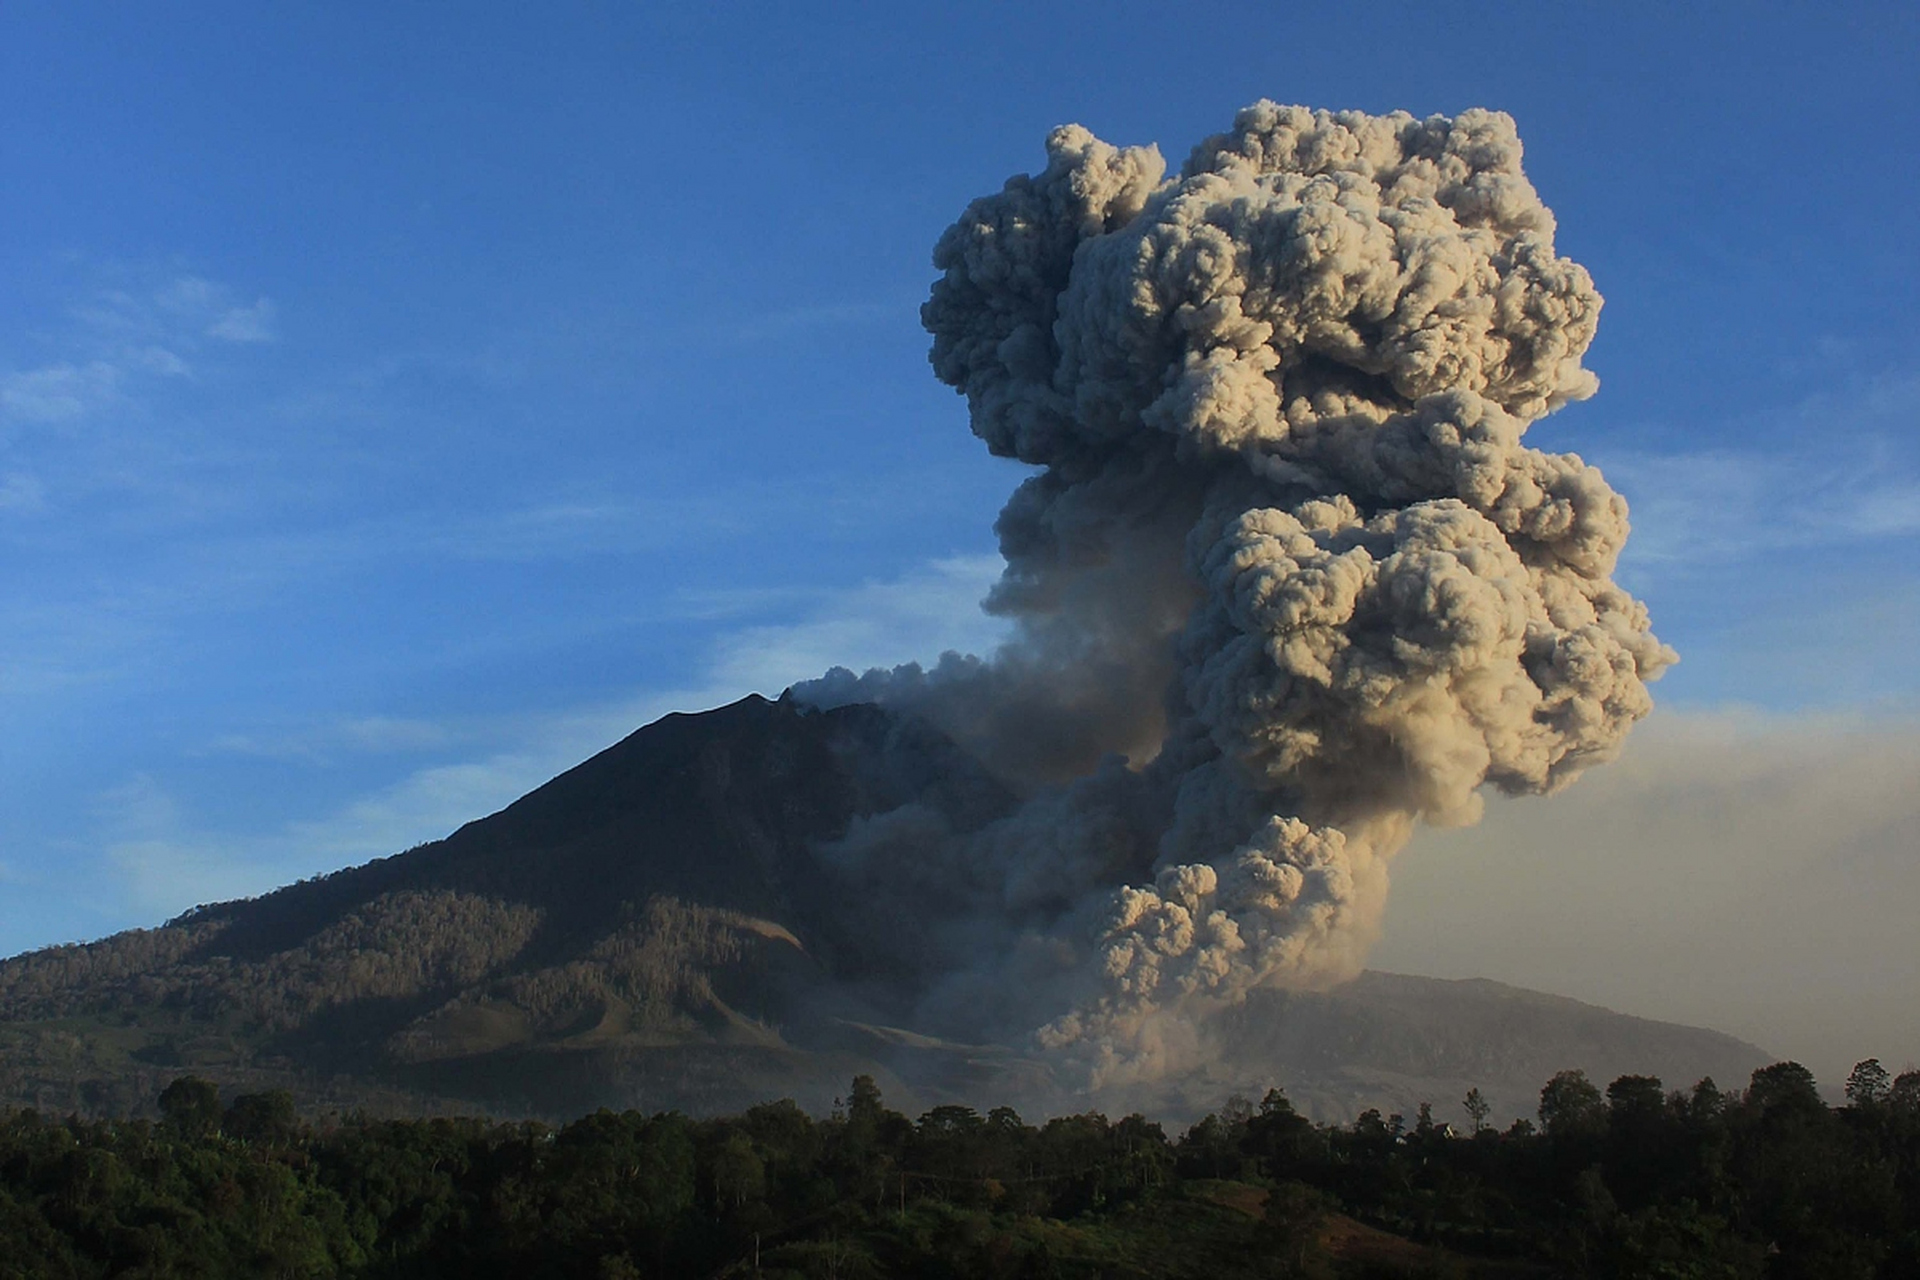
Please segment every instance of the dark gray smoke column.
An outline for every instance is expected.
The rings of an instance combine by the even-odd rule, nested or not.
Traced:
[[[1353,974],[1375,934],[1387,887],[1386,864],[1417,821],[1472,823],[1483,783],[1510,793],[1550,792],[1611,755],[1651,704],[1646,686],[1674,657],[1651,635],[1645,609],[1609,579],[1628,529],[1625,504],[1592,466],[1523,446],[1527,425],[1597,386],[1581,365],[1602,303],[1584,269],[1554,254],[1552,217],[1520,170],[1521,147],[1507,115],[1471,110],[1454,119],[1316,112],[1261,101],[1198,147],[1172,180],[1155,148],[1113,148],[1076,126],[1052,133],[1046,170],[975,202],[939,242],[934,261],[945,272],[923,310],[936,374],[968,396],[973,430],[994,452],[1044,469],[1014,494],[997,525],[1009,568],[988,605],[1016,619],[1017,638],[993,659],[822,681],[814,697],[872,696],[929,714],[1004,772],[1040,785],[1090,773],[1104,752],[1130,756],[1138,788],[1165,803],[1127,802],[1114,780],[1039,793],[980,856],[1001,870],[1007,912],[1064,938],[1096,915],[1095,942],[1073,947],[1074,990],[1039,1035],[1109,1080],[1169,1069],[1205,1012],[1259,984],[1324,984]],[[1085,829],[1134,829],[1152,813],[1151,857],[1088,855]],[[1046,883],[1051,925],[1037,907],[1031,884]]]

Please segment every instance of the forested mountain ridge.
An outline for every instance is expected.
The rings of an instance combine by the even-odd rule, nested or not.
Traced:
[[[447,839],[252,899],[197,908],[158,929],[129,931],[92,944],[50,948],[0,962],[0,1098],[90,1108],[139,1096],[165,1072],[187,1066],[244,1081],[286,1073],[333,1082],[343,1074],[394,1094],[447,1095],[507,1108],[562,1109],[592,1101],[607,1077],[631,1076],[634,1051],[665,1062],[677,1050],[722,1058],[716,1072],[671,1065],[669,1074],[708,1076],[717,1106],[755,1101],[725,1086],[728,1072],[772,1089],[807,1062],[773,1030],[789,1002],[857,959],[821,894],[814,847],[843,833],[852,819],[918,799],[962,825],[987,820],[1011,803],[1006,791],[933,730],[862,705],[818,713],[753,697],[709,713],[668,716]],[[825,1054],[823,1090],[861,1064]]]
[[[97,1112],[135,1110],[184,1069],[241,1089],[288,1088],[308,1106],[563,1116],[602,1105],[717,1112],[784,1095],[821,1109],[855,1073],[922,1101],[1035,1095],[1045,1067],[1008,1048],[945,1045],[890,1028],[883,979],[863,953],[860,923],[818,854],[859,818],[917,802],[966,831],[1009,811],[1015,797],[953,743],[921,722],[860,703],[822,712],[754,697],[704,714],[668,716],[447,839],[252,899],[197,908],[164,926],[0,960],[0,1103]],[[1331,993],[1257,992],[1229,1026],[1233,1043],[1214,1066],[1131,1104],[1170,1116],[1196,1114],[1228,1093],[1284,1084],[1311,1114],[1343,1120],[1367,1105],[1403,1110],[1479,1087],[1501,1115],[1526,1112],[1539,1079],[1563,1068],[1737,1079],[1767,1060],[1761,1050],[1715,1033],[1652,1023],[1513,988],[1372,974]]]

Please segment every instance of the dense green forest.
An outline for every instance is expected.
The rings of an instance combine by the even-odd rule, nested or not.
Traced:
[[[777,1276],[1074,1277],[1503,1276],[1868,1278],[1920,1276],[1920,1071],[1893,1077],[1870,1059],[1852,1073],[1846,1106],[1825,1105],[1806,1069],[1787,1062],[1757,1070],[1745,1091],[1724,1092],[1708,1081],[1671,1093],[1654,1077],[1624,1076],[1602,1090],[1576,1071],[1559,1074],[1541,1091],[1539,1122],[1487,1129],[1477,1092],[1464,1100],[1475,1131],[1369,1112],[1348,1126],[1314,1126],[1276,1089],[1255,1105],[1237,1098],[1174,1138],[1140,1116],[1071,1115],[1031,1125],[1010,1110],[939,1106],[914,1120],[890,1109],[866,1076],[825,1120],[778,1101],[721,1120],[602,1111],[560,1127],[463,1119],[303,1119],[284,1092],[222,1097],[211,1082],[183,1076],[159,1095],[159,1121],[61,1119],[21,1110],[0,1115],[0,1277],[494,1277]]]

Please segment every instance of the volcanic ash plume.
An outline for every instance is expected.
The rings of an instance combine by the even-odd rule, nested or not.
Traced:
[[[1047,167],[973,203],[935,248],[941,278],[923,310],[937,375],[967,395],[973,430],[994,453],[1040,468],[1008,501],[997,527],[1008,569],[987,606],[1014,619],[1016,638],[992,658],[827,678],[801,693],[820,702],[873,697],[936,721],[1031,797],[1021,811],[951,854],[964,908],[1053,959],[1058,1005],[1034,1018],[1042,1043],[1084,1059],[1105,1079],[1169,1068],[1207,1013],[1258,986],[1327,984],[1355,974],[1379,925],[1390,859],[1418,821],[1472,823],[1483,783],[1510,793],[1548,793],[1615,753],[1672,653],[1651,635],[1645,608],[1609,580],[1628,528],[1625,502],[1580,458],[1525,447],[1528,425],[1597,386],[1581,364],[1602,304],[1585,269],[1554,254],[1552,218],[1525,177],[1512,120],[1477,109],[1453,118],[1318,112],[1261,101],[1199,147],[1171,179],[1156,148],[1114,148],[1074,125],[1050,135]]]

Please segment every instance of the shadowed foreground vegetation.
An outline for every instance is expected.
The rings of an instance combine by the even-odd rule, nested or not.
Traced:
[[[1556,1076],[1541,1093],[1540,1124],[1459,1134],[1430,1120],[1368,1113],[1349,1126],[1313,1126],[1275,1089],[1256,1106],[1236,1098],[1174,1140],[1145,1118],[1074,1115],[1030,1126],[1011,1110],[939,1106],[915,1121],[889,1109],[866,1076],[824,1121],[780,1101],[723,1120],[602,1111],[561,1127],[453,1119],[303,1121],[286,1093],[245,1094],[224,1102],[214,1084],[183,1076],[159,1097],[160,1121],[53,1119],[28,1110],[0,1114],[0,1277],[635,1277],[639,1276],[938,1277],[1312,1277],[1316,1276],[1909,1277],[1920,1275],[1920,1072],[1892,1079],[1872,1060],[1854,1070],[1845,1107],[1827,1107],[1804,1068],[1785,1062],[1757,1071],[1745,1092],[1723,1093],[1710,1080],[1671,1094],[1654,1077],[1622,1076],[1603,1092],[1575,1071]]]

